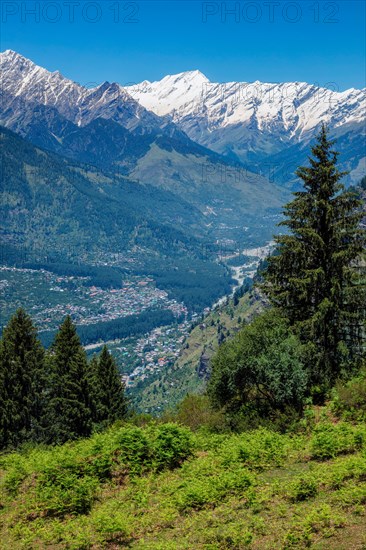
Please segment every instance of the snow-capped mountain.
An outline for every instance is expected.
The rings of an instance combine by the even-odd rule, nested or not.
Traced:
[[[0,123],[37,144],[63,154],[69,154],[64,145],[68,143],[75,153],[76,141],[78,152],[83,148],[83,140],[88,132],[83,133],[83,138],[75,132],[77,128],[87,128],[98,119],[109,120],[137,136],[158,135],[168,139],[175,137],[188,150],[204,155],[210,153],[196,148],[200,146],[207,148],[248,169],[282,184],[295,183],[294,173],[298,165],[306,161],[309,145],[317,132],[321,122],[326,122],[338,141],[341,168],[350,171],[349,181],[358,181],[366,171],[365,134],[366,90],[351,89],[341,92],[301,82],[283,83],[239,82],[213,83],[198,70],[167,76],[156,82],[145,81],[133,86],[123,87],[119,84],[106,82],[93,88],[85,87],[64,77],[57,71],[52,73],[13,51],[8,50],[0,55],[0,65],[2,78]],[[119,144],[126,138],[131,147],[139,150],[138,140],[118,131]],[[93,140],[88,138],[94,149],[96,135],[96,126],[92,127]],[[102,125],[104,136],[108,136],[108,130]],[[152,145],[145,140],[144,150]],[[99,154],[93,150],[93,160]],[[109,134],[115,135],[115,126]],[[171,146],[165,141],[165,149]],[[104,150],[111,151],[109,144]]]
[[[154,140],[175,140],[175,146],[198,155],[217,155],[194,142],[167,117],[161,117],[145,108],[117,83],[105,82],[90,89],[64,77],[59,71],[50,72],[14,51],[8,50],[0,54],[0,68],[2,77],[0,119],[0,124],[18,133],[37,145],[79,160],[101,164],[105,167],[122,155],[125,160],[137,159],[148,150]]]
[[[271,231],[273,218],[287,198],[287,192],[262,176],[251,172],[235,162],[193,141],[167,116],[160,116],[145,108],[127,91],[118,84],[106,82],[90,89],[63,77],[59,72],[49,72],[13,51],[8,50],[0,55],[2,78],[0,124],[20,135],[34,145],[80,163],[89,164],[107,172],[125,176],[144,185],[156,187],[163,191],[162,209],[172,194],[200,212],[213,239],[229,237],[243,239],[242,227],[256,227],[254,235]]]
[[[165,77],[161,81],[151,82],[146,81],[126,88],[133,97],[148,109],[161,116],[169,115],[182,126],[190,129],[189,118],[198,118],[210,133],[219,128],[225,128],[241,123],[255,123],[256,127],[263,132],[276,128],[283,128],[289,135],[288,140],[296,137],[300,140],[305,138],[322,120],[334,126],[363,121],[366,104],[366,89],[360,90],[352,88],[343,92],[338,92],[302,82],[291,82],[278,84],[255,82],[251,83],[243,82],[213,83],[200,72],[196,70]]]
[[[161,116],[168,116],[195,141],[222,154],[230,155],[247,164],[260,162],[293,146],[297,145],[301,148],[312,140],[321,122],[326,122],[335,136],[339,137],[354,132],[364,140],[366,104],[366,89],[358,90],[354,88],[341,92],[301,82],[279,83],[245,82],[211,83],[200,71],[190,71],[163,78],[155,82],[146,82],[125,88],[133,97],[148,109]],[[352,159],[351,169],[358,169],[361,158]]]
[[[91,88],[85,87],[66,78],[58,72],[50,72],[14,51],[7,50],[0,54],[0,68],[2,76],[2,110],[14,110],[13,120],[24,113],[24,106],[26,101],[30,106],[41,105],[50,108],[56,108],[59,114],[67,120],[79,126],[83,126],[100,117],[113,120],[128,129],[134,129],[138,127],[145,132],[164,127],[174,128],[167,119],[163,119],[152,112],[147,110],[124,89],[116,83],[105,82],[98,86]],[[23,102],[23,113],[18,113],[19,99]]]

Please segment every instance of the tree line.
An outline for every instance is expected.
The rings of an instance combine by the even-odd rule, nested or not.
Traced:
[[[50,349],[46,352],[38,339],[36,330],[30,317],[23,309],[19,309],[10,320],[3,333],[0,343],[0,448],[11,448],[27,442],[37,443],[58,444],[73,439],[89,436],[93,430],[104,428],[119,419],[125,418],[127,411],[127,401],[116,363],[105,345],[99,356],[94,356],[89,363],[71,318],[67,316],[58,331]]]
[[[183,316],[176,317],[171,310],[156,308],[151,308],[136,314],[132,314],[125,317],[94,323],[87,325],[79,325],[78,330],[79,337],[82,344],[86,345],[108,340],[121,339],[146,334],[157,327],[182,322]],[[44,331],[40,333],[40,340],[47,349],[52,343],[55,336],[55,331]]]
[[[365,314],[366,310],[365,233],[361,223],[364,213],[360,193],[345,189],[340,180],[346,173],[336,169],[338,152],[333,149],[334,142],[329,138],[327,128],[323,125],[309,159],[309,166],[298,168],[297,175],[303,182],[303,190],[295,192],[293,200],[284,207],[284,220],[279,224],[286,230],[275,238],[276,250],[262,265],[260,291],[267,297],[270,307],[249,325],[245,326],[232,340],[224,343],[212,360],[212,372],[208,392],[214,405],[245,416],[264,417],[280,415],[289,409],[300,412],[307,400],[322,404],[338,380],[349,378],[365,365]],[[366,187],[364,177],[360,189]]]

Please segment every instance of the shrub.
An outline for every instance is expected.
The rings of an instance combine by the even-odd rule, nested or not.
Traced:
[[[211,473],[215,475],[200,475],[198,472],[197,477],[188,480],[183,487],[176,498],[178,508],[182,511],[186,511],[190,509],[200,509],[206,506],[214,506],[230,495],[243,495],[246,490],[254,484],[254,477],[245,468],[238,466],[239,467],[228,470],[213,472]]]
[[[128,524],[128,520],[123,512],[122,512],[115,506],[115,502],[114,501],[103,506],[97,510],[92,512],[91,517],[91,522],[95,529],[101,536],[102,540],[120,545],[127,545],[130,537],[130,530]]]
[[[253,470],[263,470],[269,467],[281,466],[289,451],[295,444],[295,439],[264,429],[260,429],[249,433],[247,433],[236,436],[231,436],[228,442],[223,444],[220,454],[225,465],[230,465],[239,463]]]
[[[62,516],[66,514],[81,514],[89,511],[94,500],[98,483],[97,479],[89,476],[79,477],[76,474],[59,467],[51,469],[38,476],[36,489],[37,509],[43,511],[47,515]]]
[[[213,549],[232,550],[242,550],[246,548],[250,548],[253,541],[254,535],[250,530],[243,528],[243,525],[233,522],[228,524],[223,525],[221,529],[212,533],[205,533],[204,539],[206,543],[205,548],[215,550]]]
[[[333,398],[331,402],[331,409],[334,414],[347,420],[366,421],[366,367],[360,372],[359,376],[352,379],[345,384],[339,382],[337,383],[333,393]]]
[[[366,458],[361,456],[350,456],[347,460],[337,465],[333,465],[332,472],[330,480],[330,484],[331,488],[335,489],[339,489],[344,483],[346,481],[350,479],[354,479],[358,481],[366,481]]]
[[[366,503],[366,485],[353,486],[347,487],[342,489],[337,492],[334,499],[336,503],[340,504],[343,508],[347,508],[351,506],[362,506],[363,508]],[[364,512],[364,508],[362,510],[362,515]]]
[[[134,427],[124,427],[117,432],[114,437],[115,454],[120,464],[126,467],[131,474],[140,474],[145,469],[149,467],[151,463],[151,451],[149,442],[142,428]]]
[[[215,504],[217,500],[217,495],[212,484],[209,483],[205,480],[200,479],[189,484],[184,491],[182,491],[179,495],[177,504],[180,511],[185,511],[191,509],[200,509],[209,503],[211,504]]]
[[[341,454],[351,453],[356,451],[361,448],[365,439],[366,430],[355,428],[347,424],[341,423],[335,425],[330,423],[322,423],[314,427],[313,434],[310,444],[311,457],[316,459],[323,460],[329,459]]]
[[[16,495],[22,482],[26,478],[27,474],[26,463],[24,459],[18,455],[15,458],[12,464],[11,470],[7,472],[3,481],[3,485],[7,493],[14,496]]]
[[[178,406],[177,411],[173,418],[179,423],[187,426],[194,431],[201,428],[205,428],[210,431],[215,432],[223,432],[228,430],[228,426],[223,412],[212,408],[210,401],[207,395],[196,395],[192,394],[186,396]]]
[[[112,464],[113,464],[111,455],[104,452],[104,454],[100,454],[94,457],[87,458],[84,462],[82,470],[86,475],[94,476],[98,478],[98,480],[103,481],[109,478],[111,474]]]
[[[315,496],[318,490],[317,483],[313,478],[309,477],[301,477],[290,485],[289,497],[291,501],[296,502],[303,501]]]
[[[246,404],[237,411],[230,410],[228,417],[228,422],[232,431],[242,433],[263,428],[269,431],[274,431],[282,433],[296,433],[303,424],[302,417],[303,419],[302,411],[291,405],[284,405],[279,408],[274,407],[268,404],[260,403],[253,401]]]
[[[171,423],[157,426],[150,431],[152,442],[153,468],[159,471],[166,468],[171,469],[179,466],[182,462],[193,454],[193,442],[191,432],[186,428]]]
[[[318,538],[321,532],[323,538],[327,538],[333,535],[335,531],[335,529],[344,527],[345,523],[344,518],[337,514],[327,505],[324,505],[311,511],[303,520],[296,523],[286,534],[283,546],[284,550],[290,549],[294,549],[313,546],[312,545],[313,540],[315,533]]]
[[[193,445],[192,434],[188,429],[173,423],[166,424],[154,425],[144,429],[137,427],[125,427],[120,429],[114,437],[114,450],[115,462],[127,469],[130,474],[141,474],[143,471],[152,470],[160,471],[166,468],[171,469],[177,467],[186,459],[193,454]]]
[[[296,336],[291,334],[287,321],[280,316],[275,310],[270,310],[254,320],[250,325],[244,326],[238,334],[231,340],[222,345],[212,360],[212,373],[208,388],[209,395],[214,405],[219,406],[226,406],[230,410],[236,411],[244,406],[251,405],[262,416],[270,416],[275,411],[281,410],[285,407],[291,406],[301,410],[308,382],[308,376],[302,362],[303,348]]]

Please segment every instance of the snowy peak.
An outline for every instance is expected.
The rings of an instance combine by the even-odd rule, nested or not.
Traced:
[[[196,88],[201,86],[205,83],[210,81],[203,73],[198,70],[193,70],[171,75],[165,76],[162,80],[149,83],[153,87],[157,86],[168,87],[173,87],[182,92],[186,91],[186,87],[194,87]]]
[[[197,70],[192,70],[172,75],[168,75],[162,79],[162,82],[172,82],[176,84],[182,83],[194,86],[198,86],[206,82],[209,82],[209,80],[201,71]]]
[[[0,53],[0,63],[2,78],[2,91],[14,97],[19,97],[31,103],[37,103],[45,105],[56,106],[77,101],[83,89],[81,86],[66,78],[58,71],[50,72],[34,63],[30,60],[11,50],[7,50],[3,53]]]
[[[157,82],[145,83],[127,89],[143,106],[159,115],[166,115],[194,140],[220,153],[234,152],[237,158],[246,162],[254,154],[272,154],[280,151],[285,147],[311,139],[322,121],[327,123],[332,129],[347,128],[353,124],[359,125],[363,122],[366,105],[366,90],[351,89],[341,92],[303,82],[269,83],[259,82],[234,82],[220,83],[210,82],[200,71],[190,71],[176,75],[168,76]]]
[[[160,115],[169,115],[177,122],[181,123],[187,117],[203,114],[207,121],[208,126],[227,126],[251,120],[255,117],[258,129],[262,129],[268,124],[278,120],[278,116],[283,117],[284,129],[291,127],[299,133],[315,126],[319,123],[319,116],[327,122],[332,122],[333,115],[341,104],[348,103],[350,108],[350,119],[360,121],[362,117],[362,103],[365,98],[365,91],[353,89],[339,92],[302,82],[271,83],[253,82],[236,82],[218,83],[210,82],[200,71],[190,71],[174,75],[168,75],[161,80],[152,83],[145,81],[140,84],[126,88],[134,98],[147,108]],[[299,123],[298,129],[294,127],[295,118]]]
[[[161,116],[169,114],[180,109],[189,103],[196,100],[204,93],[205,87],[210,82],[208,78],[198,70],[194,70],[166,76],[161,80],[152,82],[146,81],[136,85],[126,87],[127,91],[146,108]]]
[[[6,63],[21,64],[19,63],[25,64],[29,66],[35,66],[35,64],[30,60],[26,58],[17,52],[14,51],[14,50],[8,49],[3,52],[0,53],[0,58],[2,63]]]
[[[111,119],[129,129],[133,129],[140,125],[150,128],[154,127],[159,128],[166,125],[168,121],[162,121],[153,113],[148,111],[141,105],[123,88],[119,84],[106,82],[93,88],[84,87],[77,83],[64,77],[59,71],[50,72],[10,49],[0,54],[0,62],[2,78],[3,110],[15,108],[11,98],[16,98],[28,104],[30,108],[36,105],[41,105],[56,108],[60,115],[69,121],[80,126],[85,125],[97,118]],[[21,112],[12,114],[14,120]]]
[[[358,162],[366,157],[361,150],[364,145],[362,136],[366,106],[366,89],[358,90],[353,88],[340,92],[304,82],[267,83],[258,81],[252,82],[232,82],[222,83],[212,82],[197,69],[166,76],[158,81],[150,82],[145,80],[139,84],[123,87],[117,83],[105,82],[93,88],[84,87],[66,78],[59,71],[49,72],[11,49],[0,54],[2,81],[2,116],[0,122],[17,131],[24,121],[37,119],[37,108],[41,107],[52,120],[59,114],[63,119],[62,124],[72,123],[82,127],[99,118],[109,119],[129,130],[138,129],[141,136],[147,132],[162,132],[167,136],[185,134],[199,144],[251,166],[275,155],[281,154],[294,146],[304,148],[313,138],[321,122],[327,123],[336,138],[351,133],[358,148],[351,168],[360,172],[363,165]]]

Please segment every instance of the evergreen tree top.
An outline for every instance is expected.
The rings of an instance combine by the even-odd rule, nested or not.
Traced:
[[[64,320],[62,324],[60,325],[58,333],[56,335],[54,343],[54,347],[56,347],[63,344],[67,344],[71,347],[75,347],[75,350],[81,346],[80,339],[77,333],[75,324],[73,322],[70,315],[67,315]]]
[[[23,348],[28,350],[33,348],[36,342],[38,342],[37,335],[37,330],[34,326],[30,317],[23,308],[18,308],[7,324],[3,331],[3,342],[6,347],[10,347],[18,349]]]
[[[303,180],[304,189],[314,192],[320,192],[325,199],[344,189],[344,186],[339,182],[343,176],[348,175],[347,171],[342,172],[337,169],[336,164],[339,153],[332,148],[336,141],[329,138],[327,126],[323,123],[320,131],[317,136],[315,145],[311,147],[312,157],[308,157],[310,166],[305,166],[301,167],[296,171],[296,175]]]
[[[292,326],[303,342],[313,347],[309,368],[312,372],[311,381],[316,384],[323,384],[328,387],[346,369],[350,370],[362,352],[365,293],[365,289],[356,267],[365,244],[365,233],[360,225],[362,217],[361,202],[355,193],[346,190],[340,180],[346,173],[338,170],[336,165],[338,154],[333,148],[334,140],[329,139],[327,127],[323,123],[315,144],[311,149],[313,156],[309,158],[309,166],[300,167],[296,173],[303,180],[303,190],[294,193],[294,199],[284,207],[285,220],[279,224],[291,230],[286,234],[276,236],[277,250],[269,259],[267,268],[264,273],[265,283],[263,287],[271,302],[289,319]]]

